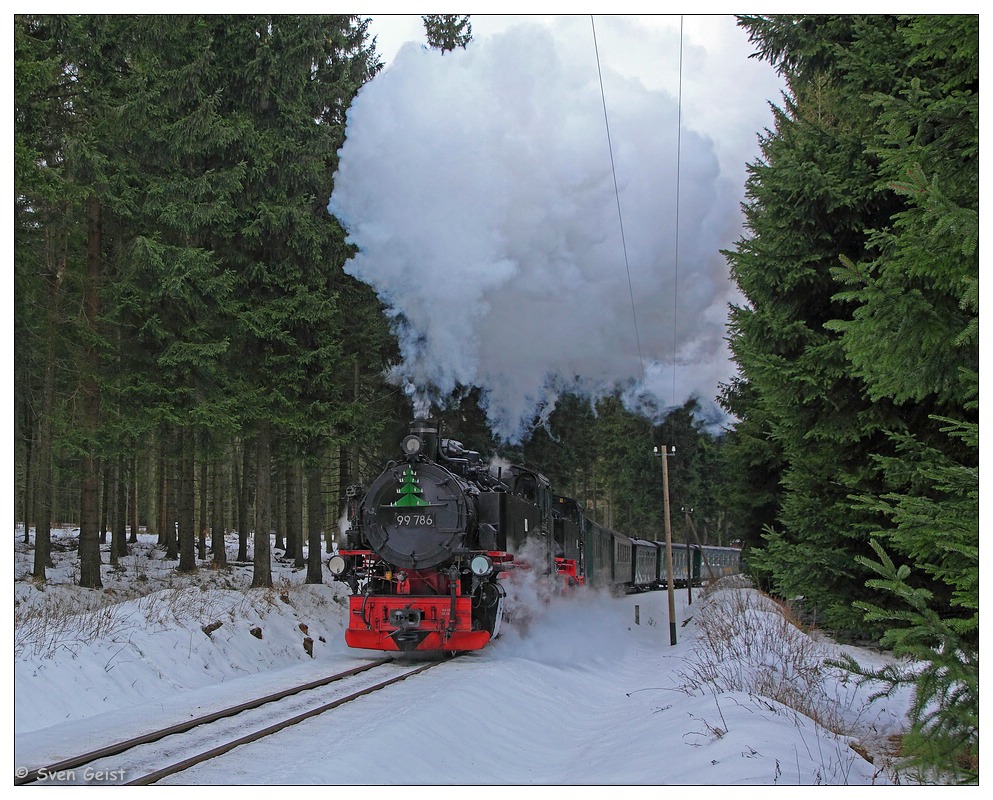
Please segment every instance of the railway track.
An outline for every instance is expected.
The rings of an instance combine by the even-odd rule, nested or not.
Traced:
[[[417,666],[395,663],[392,658],[382,658],[355,668],[258,698],[168,727],[68,758],[46,766],[16,771],[14,785],[36,784],[49,785],[148,785],[241,746],[258,740],[396,683],[445,662],[435,661]],[[262,708],[276,702],[281,702],[275,711]],[[204,750],[204,741],[222,742]],[[378,667],[393,673],[386,677]],[[280,715],[277,722],[272,721],[275,714]]]

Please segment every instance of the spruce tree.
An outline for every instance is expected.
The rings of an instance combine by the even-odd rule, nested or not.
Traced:
[[[865,230],[885,223],[903,207],[895,193],[879,190],[878,160],[868,149],[875,135],[873,115],[865,113],[864,92],[885,88],[902,67],[870,71],[863,79],[849,82],[848,63],[864,57],[862,48],[872,43],[874,59],[893,57],[898,25],[893,18],[821,17],[744,19],[753,40],[787,77],[790,93],[775,114],[775,130],[762,139],[763,161],[751,166],[746,209],[748,234],[729,255],[733,276],[749,303],[732,309],[730,344],[749,389],[741,413],[763,423],[762,435],[775,447],[768,457],[782,463],[777,519],[768,521],[763,543],[750,560],[770,576],[777,591],[788,597],[800,596],[830,626],[855,632],[864,626],[851,601],[866,598],[866,571],[855,557],[869,554],[868,534],[881,523],[880,517],[849,501],[852,492],[882,490],[883,478],[871,455],[892,453],[887,431],[901,431],[926,419],[926,412],[897,407],[890,397],[870,398],[863,380],[853,372],[835,323],[853,318],[852,298],[838,292],[835,271],[843,255],[857,262],[872,252]],[[738,450],[739,464],[751,455]]]
[[[449,52],[458,47],[465,48],[472,37],[472,29],[469,15],[439,14],[421,16],[425,29],[428,45],[443,52]]]

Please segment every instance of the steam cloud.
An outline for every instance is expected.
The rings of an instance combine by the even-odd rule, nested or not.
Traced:
[[[443,398],[458,385],[482,387],[491,428],[506,440],[519,440],[536,414],[549,414],[559,393],[570,389],[598,397],[622,386],[629,405],[657,415],[695,395],[711,410],[719,384],[733,373],[724,341],[727,306],[733,291],[720,249],[730,246],[740,226],[740,188],[723,177],[714,140],[684,124],[679,142],[677,94],[654,90],[601,64],[618,194],[615,190],[595,50],[589,29],[570,27],[568,37],[534,25],[524,25],[445,54],[410,43],[401,48],[393,64],[360,91],[349,112],[346,137],[329,209],[340,219],[359,250],[345,270],[374,287],[387,306],[400,341],[403,361],[391,373],[422,405]],[[678,271],[676,265],[677,165],[679,170]]]

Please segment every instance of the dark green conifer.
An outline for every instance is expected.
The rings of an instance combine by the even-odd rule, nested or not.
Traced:
[[[465,48],[472,37],[472,30],[469,15],[439,14],[421,16],[425,29],[428,45],[444,52],[452,51],[457,47]]]

